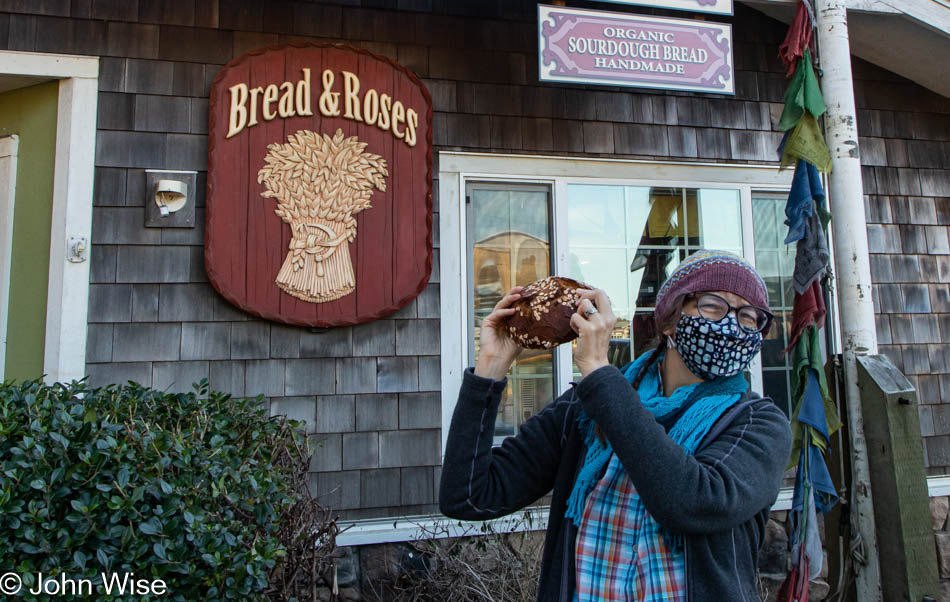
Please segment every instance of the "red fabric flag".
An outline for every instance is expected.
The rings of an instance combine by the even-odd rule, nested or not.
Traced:
[[[779,55],[787,69],[786,78],[793,76],[799,59],[803,57],[805,48],[811,47],[813,35],[813,29],[810,16],[804,2],[800,2],[797,9],[796,14],[785,39],[780,47]]]
[[[801,561],[802,565],[794,569],[787,575],[786,579],[782,584],[777,594],[776,602],[808,602],[809,597],[808,582],[807,578],[808,570],[808,560],[804,556]]]
[[[810,325],[815,324],[819,329],[823,327],[826,313],[826,307],[823,299],[821,287],[817,278],[803,295],[796,294],[793,305],[792,323],[790,333],[789,345],[782,353],[787,353],[792,350],[805,328]]]

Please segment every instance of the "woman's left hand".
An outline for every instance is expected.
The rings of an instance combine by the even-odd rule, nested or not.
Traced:
[[[571,318],[571,328],[578,333],[577,345],[574,354],[574,360],[580,370],[583,377],[603,366],[610,365],[607,358],[609,343],[616,320],[609,299],[604,291],[598,289],[579,293],[581,298],[578,304],[578,310]]]

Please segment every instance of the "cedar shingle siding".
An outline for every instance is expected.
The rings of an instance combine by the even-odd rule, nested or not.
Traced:
[[[929,475],[950,473],[950,284],[950,247],[947,240],[950,223],[950,101],[866,63],[856,62],[855,74],[867,220],[877,331],[881,353],[887,354],[917,388],[925,455]]]
[[[736,97],[537,83],[536,3],[517,0],[352,0],[333,2],[223,0],[0,0],[0,47],[11,50],[101,55],[87,362],[94,385],[130,380],[177,391],[206,376],[214,387],[239,395],[265,395],[274,411],[306,420],[318,449],[313,461],[312,487],[346,518],[434,512],[439,475],[441,406],[439,392],[439,251],[436,247],[431,283],[418,299],[391,317],[357,327],[315,331],[259,321],[224,302],[206,282],[203,254],[208,89],[222,64],[254,47],[317,39],[361,45],[410,67],[424,79],[434,102],[434,143],[438,149],[762,163],[773,161],[781,134],[775,130],[786,82],[776,53],[787,27],[739,4],[734,18],[714,18],[735,24]],[[950,245],[950,100],[856,59],[854,63],[877,323],[881,347],[919,388],[929,471],[950,472]],[[195,229],[144,229],[145,168],[199,171]]]

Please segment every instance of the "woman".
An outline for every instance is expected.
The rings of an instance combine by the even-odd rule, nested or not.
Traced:
[[[537,600],[689,600],[693,601],[756,600],[756,560],[770,508],[776,498],[791,445],[790,427],[783,413],[768,400],[749,392],[742,371],[757,353],[771,320],[764,281],[744,259],[721,251],[699,251],[685,260],[662,286],[657,297],[655,317],[661,337],[659,345],[620,371],[607,362],[608,343],[616,320],[604,291],[586,291],[570,323],[578,335],[574,359],[584,378],[520,428],[519,433],[493,449],[493,427],[508,369],[520,351],[499,326],[515,311],[509,306],[520,297],[518,286],[505,296],[482,324],[479,356],[475,368],[466,370],[447,441],[440,491],[441,512],[453,518],[483,520],[510,514],[553,490]]]

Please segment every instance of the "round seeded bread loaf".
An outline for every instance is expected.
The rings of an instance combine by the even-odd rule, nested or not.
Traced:
[[[522,293],[522,297],[511,306],[517,310],[507,321],[508,330],[514,341],[521,347],[532,349],[550,349],[558,345],[575,339],[577,335],[570,326],[571,315],[576,312],[580,290],[591,290],[590,286],[572,279],[563,277],[549,277],[534,282],[526,286]]]

